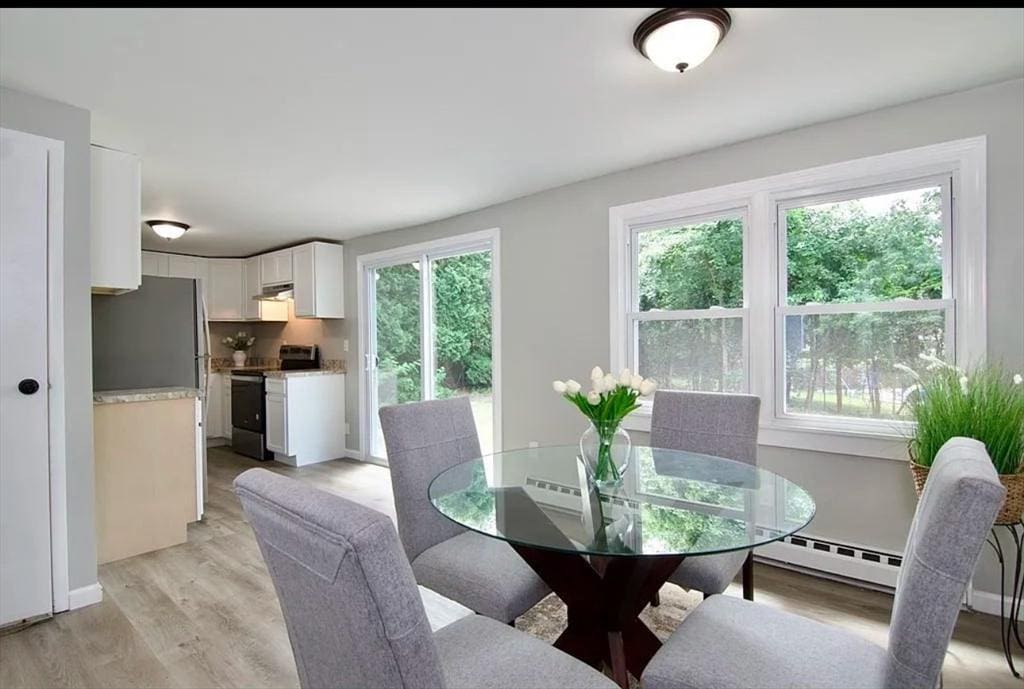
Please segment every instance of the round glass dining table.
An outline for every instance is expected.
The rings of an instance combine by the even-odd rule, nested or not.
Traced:
[[[638,677],[662,643],[638,616],[684,559],[735,551],[748,551],[804,529],[814,515],[815,502],[804,489],[785,478],[755,466],[713,456],[634,445],[621,486],[595,488],[575,446],[520,449],[483,457],[452,466],[434,478],[428,489],[431,504],[443,515],[468,529],[508,542],[568,606],[568,624],[554,645],[593,666],[608,665],[620,686],[628,686],[627,671]]]

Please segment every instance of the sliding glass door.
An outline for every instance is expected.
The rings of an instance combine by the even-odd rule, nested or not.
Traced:
[[[493,453],[501,433],[495,401],[496,375],[495,327],[496,321],[495,255],[496,234],[485,233],[365,257],[361,260],[364,291],[365,390],[363,431],[368,439],[364,446],[370,459],[387,460],[378,412],[381,406],[469,395],[483,454]]]

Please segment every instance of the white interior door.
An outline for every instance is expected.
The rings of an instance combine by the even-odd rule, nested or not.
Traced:
[[[49,156],[47,143],[40,138],[0,129],[0,313],[0,517],[0,626],[53,612],[53,588],[51,558],[50,489],[48,405],[47,279]]]

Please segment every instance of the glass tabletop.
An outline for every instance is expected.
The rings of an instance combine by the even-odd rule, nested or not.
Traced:
[[[815,502],[802,487],[764,469],[719,457],[635,445],[621,487],[591,489],[575,445],[514,450],[465,462],[450,468],[435,477],[428,489],[430,501],[443,515],[466,528],[519,545],[573,553],[616,556],[703,555],[755,547],[784,537],[806,527],[815,513]]]

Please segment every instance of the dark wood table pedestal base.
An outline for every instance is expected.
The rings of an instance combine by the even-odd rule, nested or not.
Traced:
[[[515,545],[515,549],[565,603],[568,609],[568,626],[554,643],[556,647],[598,669],[605,663],[611,670],[614,680],[624,689],[628,689],[628,673],[639,679],[645,667],[661,645],[660,641],[638,616],[669,577],[684,560],[683,556],[648,556],[626,557],[586,556]]]

